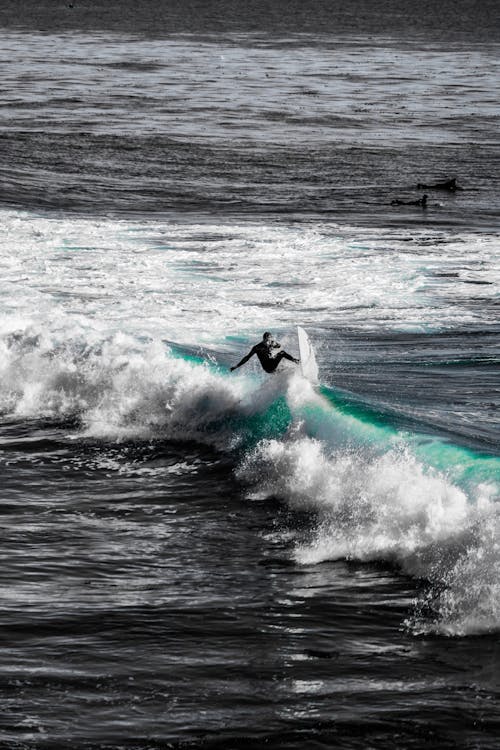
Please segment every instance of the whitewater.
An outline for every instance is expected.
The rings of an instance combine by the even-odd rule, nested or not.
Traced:
[[[251,224],[207,225],[39,217],[9,210],[2,215],[1,420],[75,420],[70,439],[192,441],[210,445],[228,455],[248,497],[281,497],[291,508],[314,514],[314,529],[304,541],[299,532],[292,554],[299,564],[331,560],[384,561],[431,583],[432,610],[420,600],[408,610],[407,626],[415,632],[433,630],[455,635],[488,631],[500,625],[498,481],[500,462],[494,447],[495,411],[471,413],[471,404],[460,403],[449,409],[446,425],[434,419],[435,405],[413,404],[399,383],[397,400],[357,396],[348,387],[347,361],[357,347],[343,331],[390,336],[424,333],[452,337],[454,329],[486,332],[497,325],[494,304],[500,281],[496,264],[496,238],[371,231],[319,224],[301,228],[264,227]],[[307,321],[322,371],[322,386],[315,390],[291,365],[273,378],[259,374],[255,365],[232,375],[227,367],[267,329],[275,330],[286,347],[296,355],[293,323]],[[356,367],[365,368],[372,354],[355,350]],[[432,367],[443,367],[458,354],[443,354]],[[486,365],[496,352],[485,347],[482,359]],[[476,306],[479,287],[483,304]]]

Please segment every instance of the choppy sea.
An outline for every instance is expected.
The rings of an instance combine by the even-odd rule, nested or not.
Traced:
[[[500,741],[499,254],[498,42],[493,3],[356,3],[192,4],[7,3],[0,10],[0,510],[2,527],[0,597],[0,747],[8,750],[218,748],[222,750],[419,749],[497,750]],[[292,364],[267,377],[253,360],[232,374],[229,370],[268,329],[296,357],[296,324],[306,329],[315,349],[321,384],[314,388]],[[462,191],[417,188],[454,177]],[[428,194],[427,209],[411,203]]]

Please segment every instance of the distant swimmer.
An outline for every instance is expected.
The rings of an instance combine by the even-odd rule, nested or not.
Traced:
[[[417,189],[426,189],[443,190],[451,192],[455,192],[464,189],[456,184],[456,178],[452,178],[446,181],[438,182],[433,184],[429,184],[417,183]]]
[[[277,352],[276,349],[281,349],[281,345],[278,342],[274,341],[270,332],[264,332],[262,341],[255,345],[246,356],[242,358],[238,364],[230,368],[232,372],[244,364],[255,354],[258,358],[263,369],[268,373],[273,373],[277,368],[283,358],[298,364],[300,360],[293,357],[283,350]]]
[[[397,199],[391,201],[391,205],[395,206],[402,205],[410,205],[419,206],[423,208],[427,208],[428,195],[424,194],[421,198],[413,201],[404,201]]]

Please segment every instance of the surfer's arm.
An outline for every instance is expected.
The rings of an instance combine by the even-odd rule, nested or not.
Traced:
[[[244,357],[241,360],[238,364],[230,368],[231,372],[238,368],[240,367],[248,361],[255,353],[255,347],[253,347],[249,353]]]

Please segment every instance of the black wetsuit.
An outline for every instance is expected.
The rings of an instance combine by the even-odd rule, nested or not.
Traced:
[[[263,369],[268,373],[274,372],[283,358],[284,358],[290,361],[295,361],[296,360],[283,350],[275,354],[273,354],[272,350],[281,346],[274,341],[270,346],[261,341],[259,344],[255,345],[251,351],[251,354],[256,354]]]
[[[268,343],[261,341],[252,348],[248,355],[245,356],[236,366],[231,368],[231,370],[237,369],[247,361],[255,354],[258,358],[263,369],[268,373],[273,373],[277,368],[283,358],[296,363],[299,361],[283,350],[282,350],[273,355],[273,349],[277,349],[281,347],[277,342],[271,341]]]
[[[452,179],[428,185],[427,184],[419,183],[417,185],[417,189],[426,189],[443,190],[453,192],[459,191],[463,189],[456,184],[456,178],[452,178]]]
[[[399,205],[412,205],[419,206],[423,208],[427,208],[427,201],[428,199],[426,194],[421,198],[414,201],[405,201],[397,199],[390,202],[394,206]]]

